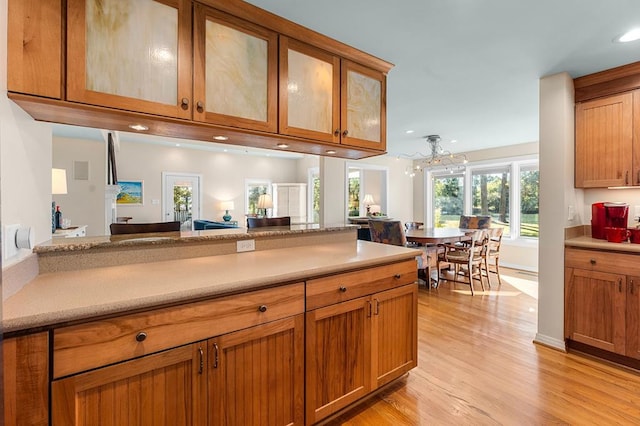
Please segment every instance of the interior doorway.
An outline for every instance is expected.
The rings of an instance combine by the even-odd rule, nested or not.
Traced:
[[[181,225],[181,230],[188,231],[193,229],[193,221],[201,217],[201,189],[202,176],[198,174],[166,172],[162,172],[163,192],[163,206],[162,213],[163,221],[180,221]]]

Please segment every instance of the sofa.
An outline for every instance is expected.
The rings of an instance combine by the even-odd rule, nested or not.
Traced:
[[[194,230],[200,230],[221,229],[238,228],[236,221],[232,223],[230,222],[223,222],[204,220],[194,220]]]

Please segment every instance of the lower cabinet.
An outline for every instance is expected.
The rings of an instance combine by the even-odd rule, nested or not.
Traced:
[[[206,422],[205,400],[206,390],[206,379],[204,366],[206,341],[181,347],[54,381],[52,385],[52,426],[87,425],[202,425]]]
[[[382,385],[402,375],[417,365],[417,284],[408,284],[400,287],[313,310],[306,313],[306,424],[313,424],[347,406]]]

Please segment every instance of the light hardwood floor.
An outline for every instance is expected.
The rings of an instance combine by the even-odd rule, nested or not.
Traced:
[[[537,323],[536,276],[506,268],[502,271],[503,283],[499,289],[494,275],[492,290],[482,293],[479,288],[472,298],[467,285],[444,283],[437,289],[428,290],[420,286],[418,311],[419,365],[409,375],[358,407],[342,415],[329,424],[336,425],[535,425],[563,424],[582,425],[640,424],[640,373],[593,360],[579,354],[568,354],[533,343]]]

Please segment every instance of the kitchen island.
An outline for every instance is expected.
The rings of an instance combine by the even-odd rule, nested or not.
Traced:
[[[119,413],[122,401],[134,401],[141,391],[155,393],[160,405],[174,409],[159,413],[174,424],[217,424],[250,424],[275,411],[281,414],[268,424],[313,424],[335,413],[406,373],[417,364],[417,274],[414,250],[356,240],[355,227],[342,228],[247,231],[181,235],[174,239],[132,239],[126,242],[73,241],[73,245],[46,244],[36,248],[37,255],[66,265],[47,272],[47,261],[41,263],[41,273],[3,304],[4,326],[9,335],[9,359],[29,359],[28,363],[16,364],[16,382],[7,384],[9,404],[47,419],[49,398],[53,424],[88,424],[110,412]],[[249,236],[255,240],[256,251],[233,253],[227,252]],[[122,258],[124,252],[131,262],[98,267],[99,259]],[[114,405],[98,405],[89,395],[111,401]],[[145,378],[150,374],[165,385],[149,385]],[[164,259],[182,251],[190,252],[188,257]],[[40,383],[40,398],[33,396],[34,383]],[[190,403],[176,408],[175,397]],[[142,403],[133,412],[145,411]],[[88,407],[81,414],[78,407]]]

